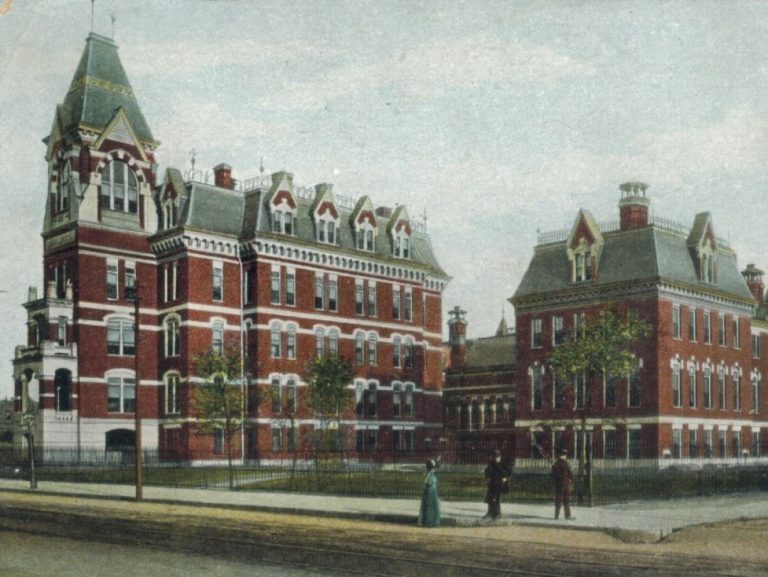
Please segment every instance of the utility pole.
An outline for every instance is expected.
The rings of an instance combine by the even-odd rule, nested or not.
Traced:
[[[143,498],[143,459],[140,410],[140,379],[139,375],[140,355],[140,325],[139,310],[140,300],[138,291],[139,286],[136,281],[131,291],[127,293],[128,298],[133,300],[134,306],[134,354],[135,360],[134,364],[135,378],[134,410],[135,422],[135,500],[140,502]]]

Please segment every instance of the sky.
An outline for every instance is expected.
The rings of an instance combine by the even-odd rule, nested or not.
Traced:
[[[114,38],[135,94],[157,141],[159,165],[188,169],[193,148],[198,169],[228,162],[238,180],[258,176],[261,159],[267,172],[290,170],[299,184],[334,183],[334,193],[355,198],[367,193],[376,206],[405,204],[411,216],[424,216],[438,261],[452,278],[444,293],[444,327],[448,310],[458,304],[467,311],[469,338],[492,335],[504,314],[511,325],[515,314],[507,300],[513,294],[531,258],[538,232],[570,228],[580,207],[589,209],[599,221],[618,218],[619,184],[633,179],[648,183],[652,213],[691,226],[696,213],[710,211],[717,235],[730,240],[742,268],[750,262],[767,269],[768,149],[768,2],[646,1],[397,1],[95,0],[92,30]],[[42,140],[50,131],[56,105],[64,99],[91,27],[91,0],[0,0],[0,264],[0,363],[0,397],[11,393],[14,346],[25,343],[27,287],[42,287],[42,230],[47,173]]]

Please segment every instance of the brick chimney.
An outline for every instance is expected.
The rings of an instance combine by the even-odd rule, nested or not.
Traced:
[[[639,182],[628,182],[620,185],[621,197],[619,205],[620,213],[620,227],[622,231],[642,228],[648,226],[648,208],[650,204],[650,199],[646,197],[647,184]]]
[[[765,304],[765,299],[764,284],[762,278],[764,271],[760,270],[753,264],[748,264],[746,269],[742,273],[749,289],[757,302],[758,306]]]
[[[462,310],[459,306],[455,306],[453,310],[449,311],[450,318],[448,322],[449,330],[450,360],[451,368],[460,368],[464,366],[466,361],[466,331],[467,323],[465,319],[466,311]]]
[[[225,163],[220,163],[214,167],[214,182],[217,187],[232,189],[234,188],[234,181],[231,175],[232,167]]]

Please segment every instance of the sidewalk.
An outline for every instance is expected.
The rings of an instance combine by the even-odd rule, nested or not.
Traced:
[[[502,502],[502,519],[494,521],[482,520],[486,506],[480,502],[442,501],[441,506],[444,526],[490,526],[531,525],[602,531],[627,541],[654,541],[678,529],[694,525],[740,519],[768,518],[768,493],[755,492],[734,495],[651,501],[643,501],[592,507],[573,507],[574,520],[553,519],[554,508],[552,504],[522,504]],[[144,486],[144,500],[148,502],[182,503],[186,504],[360,519],[389,522],[416,523],[420,502],[414,499],[371,498],[254,491],[245,492],[211,489],[180,489]],[[131,485],[64,483],[43,481],[38,484],[37,493],[77,495],[83,497],[133,499],[136,489]],[[0,479],[0,491],[30,492],[28,481]]]

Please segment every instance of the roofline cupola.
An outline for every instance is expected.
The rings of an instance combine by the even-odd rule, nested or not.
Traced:
[[[619,204],[620,214],[620,227],[621,231],[630,230],[646,227],[649,223],[648,214],[648,209],[650,205],[650,199],[646,196],[647,184],[640,182],[627,182],[620,185],[621,197]]]

